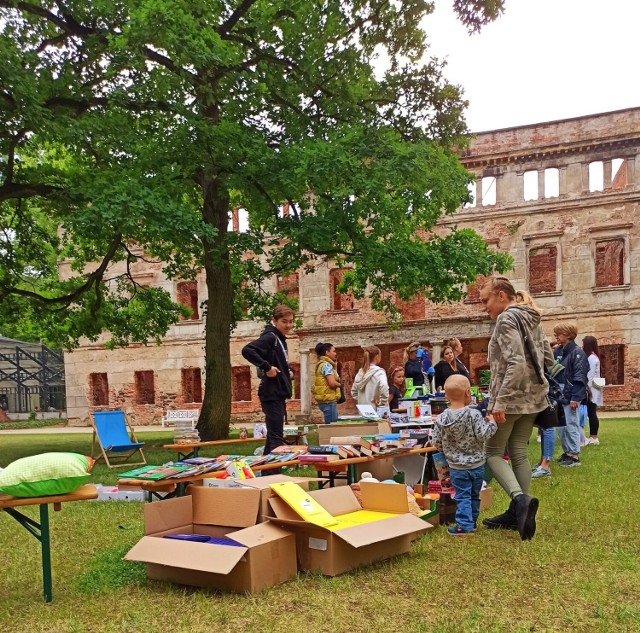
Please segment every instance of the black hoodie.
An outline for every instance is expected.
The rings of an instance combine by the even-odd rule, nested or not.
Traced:
[[[268,324],[259,338],[248,344],[242,349],[242,354],[245,359],[266,373],[273,367],[279,368],[279,373],[271,379],[265,375],[262,379],[258,391],[258,395],[261,401],[284,400],[291,398],[292,394],[292,385],[289,373],[290,369],[286,354],[287,347],[286,338],[275,326]]]

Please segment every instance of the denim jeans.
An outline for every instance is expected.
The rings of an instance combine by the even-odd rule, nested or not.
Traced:
[[[338,417],[337,408],[337,402],[331,402],[329,403],[318,403],[318,407],[322,412],[324,416],[324,423],[327,424],[337,421]]]
[[[577,455],[580,453],[580,420],[578,408],[572,410],[570,405],[563,405],[563,409],[566,422],[566,427],[558,427],[558,432],[564,452]]]
[[[556,428],[550,428],[542,431],[541,453],[542,459],[553,460],[554,455],[556,443]]]
[[[450,468],[450,474],[451,482],[455,490],[455,499],[457,506],[455,518],[457,524],[462,530],[471,531],[475,529],[480,507],[480,492],[482,488],[484,476],[484,465],[472,469],[466,470]]]

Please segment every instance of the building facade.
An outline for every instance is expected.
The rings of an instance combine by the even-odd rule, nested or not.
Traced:
[[[515,268],[509,275],[516,287],[529,291],[543,312],[543,328],[551,338],[554,324],[568,320],[578,325],[578,344],[584,334],[594,335],[600,342],[603,374],[607,384],[604,392],[605,406],[614,409],[640,409],[640,231],[636,222],[640,209],[640,108],[478,133],[460,159],[477,177],[474,203],[439,221],[437,230],[446,232],[451,225],[474,228],[492,247],[512,254]],[[480,369],[487,368],[487,347],[493,323],[481,311],[477,288],[483,280],[469,286],[465,301],[433,306],[423,297],[398,304],[404,318],[400,329],[388,329],[383,316],[373,311],[366,300],[359,301],[335,291],[345,271],[324,262],[312,271],[273,279],[273,287],[298,297],[303,325],[290,342],[290,358],[296,375],[295,396],[288,408],[290,416],[320,416],[313,410],[310,392],[316,360],[313,350],[318,341],[329,341],[339,349],[339,367],[347,393],[360,363],[361,346],[375,344],[381,348],[385,369],[400,364],[404,347],[415,339],[429,345],[435,361],[439,359],[442,340],[454,336],[463,341],[463,360],[477,383]],[[206,291],[203,277],[194,282],[173,282],[161,277],[160,266],[140,261],[135,275],[140,282],[163,286],[179,301],[195,309],[192,317],[173,326],[160,346],[135,345],[111,352],[98,345],[84,345],[65,356],[68,416],[72,423],[85,424],[91,409],[125,408],[140,425],[159,419],[167,408],[198,408],[203,394],[204,326],[199,310]],[[233,416],[248,421],[261,417],[257,394],[258,381],[254,369],[241,357],[242,346],[259,335],[262,325],[244,320],[235,330],[231,339]],[[341,413],[353,413],[354,405],[348,396]]]

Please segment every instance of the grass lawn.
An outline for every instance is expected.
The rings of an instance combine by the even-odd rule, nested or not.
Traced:
[[[146,580],[143,565],[121,561],[121,557],[142,536],[142,503],[88,502],[69,504],[51,518],[54,600],[49,606],[41,602],[40,544],[10,517],[0,514],[0,631],[59,632],[116,632],[165,633],[218,631],[331,632],[408,631],[437,633],[547,631],[640,631],[640,420],[608,419],[601,422],[601,446],[584,449],[582,468],[554,468],[552,479],[533,480],[532,490],[540,499],[537,534],[531,542],[521,542],[516,533],[480,530],[473,539],[454,539],[442,527],[417,541],[411,554],[330,579],[303,573],[291,582],[252,596],[225,595]],[[90,435],[0,435],[0,467],[21,456],[52,450],[88,451]],[[171,440],[171,432],[139,434],[147,444],[160,445]],[[493,508],[482,516],[500,513],[508,503],[503,491],[495,491]],[[93,482],[112,483],[115,473],[102,466],[95,468]],[[146,452],[151,464],[170,460],[172,456],[162,449],[150,448]],[[531,441],[531,458],[538,458],[541,445]]]

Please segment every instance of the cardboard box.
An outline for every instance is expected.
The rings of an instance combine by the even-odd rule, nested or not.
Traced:
[[[195,486],[188,496],[148,504],[144,506],[145,536],[125,555],[125,560],[146,562],[148,578],[188,585],[212,588],[239,593],[255,592],[289,580],[296,576],[296,537],[288,530],[268,522],[256,524],[261,498],[261,491],[249,488],[212,488]],[[228,536],[244,545],[240,547],[164,539],[164,534],[203,534],[216,537]]]
[[[480,492],[480,512],[488,509],[491,507],[493,499],[493,494],[492,487],[488,486]]]
[[[322,481],[321,479],[309,478],[291,477],[286,475],[279,474],[257,477],[254,479],[245,479],[241,480],[237,479],[204,479],[203,482],[206,487],[244,488],[251,489],[260,491],[260,503],[257,511],[256,524],[267,520],[274,515],[269,503],[269,499],[275,495],[274,494],[269,484],[288,481],[298,484],[305,490],[309,491],[309,483],[312,481]]]
[[[441,497],[440,510],[440,514],[439,516],[441,524],[450,524],[455,522],[456,503],[454,498],[452,500],[448,494],[442,494]],[[492,488],[488,486],[480,492],[480,512],[490,508],[492,504]]]
[[[331,514],[336,517],[363,510],[391,513],[395,516],[377,521],[334,530],[320,527],[302,520],[281,498],[273,497],[269,501],[275,515],[272,521],[295,532],[299,569],[334,576],[379,560],[383,560],[409,551],[413,540],[432,529],[432,525],[409,513],[405,486],[364,482],[360,484],[362,496],[362,508],[349,486],[337,487],[308,493]]]

